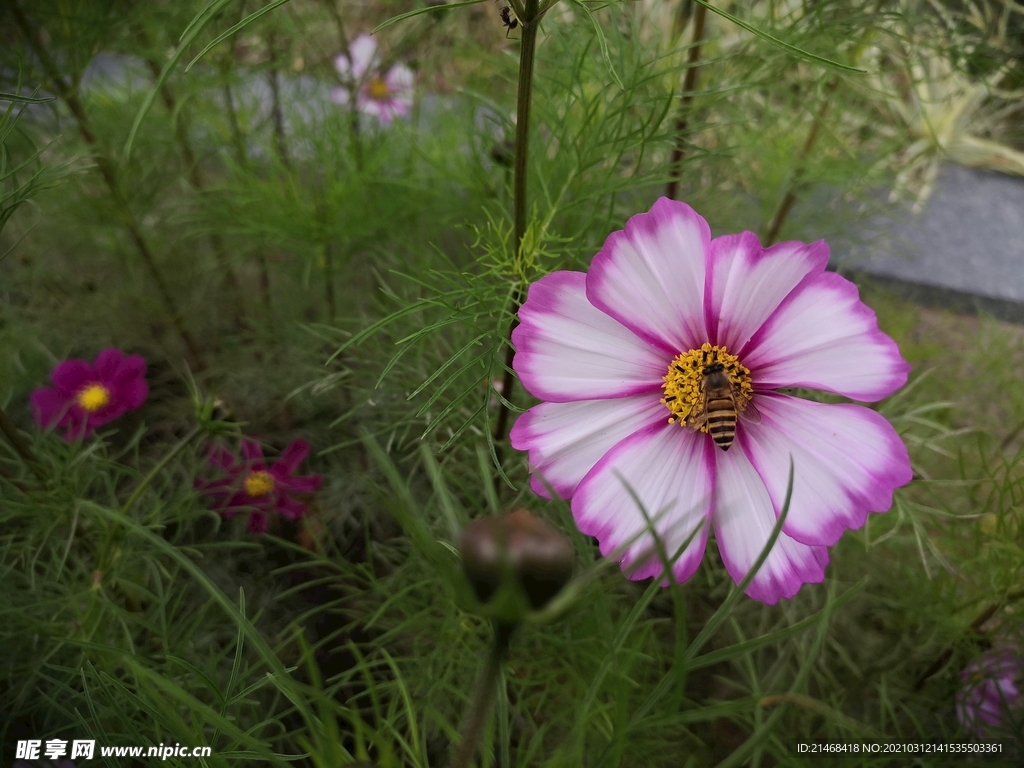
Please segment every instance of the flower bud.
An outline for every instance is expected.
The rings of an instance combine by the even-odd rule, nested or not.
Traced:
[[[540,610],[558,593],[571,577],[575,554],[569,539],[562,533],[524,509],[518,509],[504,515],[477,519],[471,522],[463,531],[459,547],[465,574],[481,603],[488,603],[509,580],[514,580],[515,585],[526,598],[533,610]]]

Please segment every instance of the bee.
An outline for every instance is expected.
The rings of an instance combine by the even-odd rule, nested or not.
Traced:
[[[723,364],[716,359],[703,366],[700,389],[701,395],[701,402],[687,420],[687,425],[698,430],[706,424],[713,440],[723,451],[727,451],[734,441],[738,418],[742,414],[745,420],[755,424],[760,422],[761,418],[759,413],[752,403],[745,403],[730,375]]]
[[[500,12],[500,16],[503,23],[507,28],[506,37],[507,38],[510,32],[518,26],[518,20],[513,16],[510,8],[506,5],[501,8]]]

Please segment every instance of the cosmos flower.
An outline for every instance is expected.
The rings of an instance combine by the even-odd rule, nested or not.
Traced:
[[[377,47],[375,40],[369,35],[361,35],[349,45],[349,56],[341,54],[335,58],[335,66],[341,78],[357,92],[356,107],[360,112],[375,117],[383,124],[389,124],[394,118],[406,116],[412,108],[413,102],[414,79],[413,72],[403,64],[396,64],[385,73],[372,70]],[[332,100],[339,105],[347,105],[351,97],[351,89],[347,87],[334,87],[331,93]]]
[[[64,428],[64,440],[69,441],[91,435],[95,429],[118,418],[127,412],[141,407],[148,395],[149,389],[145,380],[146,362],[140,355],[126,355],[115,347],[101,351],[93,364],[81,359],[69,359],[59,364],[50,375],[53,386],[37,389],[31,394],[31,403],[36,424],[43,428]]]
[[[961,672],[962,686],[956,697],[956,715],[962,727],[980,738],[985,736],[986,726],[999,726],[1010,708],[1017,704],[1019,693],[1016,682],[1024,671],[1024,660],[1019,653],[1004,647],[979,656]]]
[[[889,510],[894,490],[912,479],[907,449],[890,424],[872,409],[852,404],[820,404],[777,391],[783,387],[806,387],[869,402],[882,399],[906,383],[909,367],[850,281],[825,270],[829,253],[826,243],[786,242],[764,249],[752,232],[711,238],[708,224],[689,205],[662,198],[650,212],[631,217],[624,231],[612,233],[586,273],[559,270],[534,283],[519,314],[513,366],[528,392],[544,401],[519,417],[510,435],[514,448],[528,451],[534,491],[547,496],[547,485],[570,502],[579,530],[598,539],[604,556],[627,544],[620,563],[631,579],[662,575],[643,513],[649,514],[670,558],[693,535],[672,569],[679,583],[689,578],[699,566],[712,525],[725,568],[737,583],[744,578],[762,551],[785,502],[791,456],[795,474],[790,508],[780,537],[746,593],[769,604],[795,595],[803,583],[823,581],[829,547],[848,529],[861,528],[869,513]],[[706,398],[701,386],[716,360],[730,385],[726,395]],[[731,402],[738,417],[717,413]]]
[[[267,530],[269,513],[275,511],[292,520],[302,517],[306,510],[306,505],[292,497],[292,494],[309,494],[321,486],[321,475],[294,475],[298,466],[310,452],[309,444],[302,440],[295,440],[288,446],[276,462],[269,465],[264,458],[261,446],[254,440],[243,438],[241,444],[243,459],[239,462],[232,453],[222,446],[211,449],[208,458],[209,462],[223,471],[228,477],[208,481],[196,480],[196,488],[209,497],[222,515],[229,518],[240,512],[248,513],[248,529],[254,533],[263,533]]]

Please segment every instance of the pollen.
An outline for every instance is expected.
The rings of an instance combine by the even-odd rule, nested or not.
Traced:
[[[725,372],[731,380],[738,410],[742,411],[753,397],[753,390],[749,369],[742,365],[737,356],[727,351],[726,347],[705,343],[698,349],[693,349],[679,355],[671,361],[663,385],[664,395],[661,400],[671,413],[668,424],[679,422],[680,426],[685,426],[690,418],[703,412],[704,406],[704,395],[702,391],[702,383],[706,368],[717,363],[722,365]],[[706,424],[699,427],[699,431],[707,433],[710,427]]]
[[[110,393],[108,389],[102,385],[97,383],[93,383],[88,385],[79,392],[77,396],[77,402],[87,412],[92,413],[104,408],[110,401]]]
[[[379,77],[371,80],[367,86],[367,93],[370,98],[377,101],[387,100],[390,95],[390,89],[385,81]]]
[[[253,498],[257,498],[262,497],[270,493],[275,488],[275,482],[272,476],[266,471],[255,471],[248,475],[243,482],[243,487],[246,494]]]

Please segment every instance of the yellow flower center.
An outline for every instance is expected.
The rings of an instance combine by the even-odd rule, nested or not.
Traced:
[[[244,490],[250,497],[257,498],[267,495],[274,489],[275,483],[273,478],[267,471],[257,471],[249,474],[245,479],[243,483]]]
[[[728,352],[725,348],[705,342],[700,349],[696,349],[680,354],[670,363],[667,375],[663,379],[664,396],[661,400],[671,413],[668,423],[679,421],[681,427],[691,422],[699,422],[707,404],[707,394],[719,384],[726,384],[738,413],[744,411],[754,395],[749,370],[740,363],[737,356]],[[709,422],[705,420],[700,423],[690,423],[694,428],[705,433],[709,433]],[[714,377],[719,372],[725,376]]]
[[[98,411],[107,405],[110,401],[110,393],[107,388],[99,384],[94,383],[87,386],[80,391],[77,397],[78,404],[86,411],[90,413]]]
[[[386,82],[382,79],[378,77],[371,80],[367,87],[367,91],[370,98],[378,101],[385,100],[390,96],[390,90]]]

